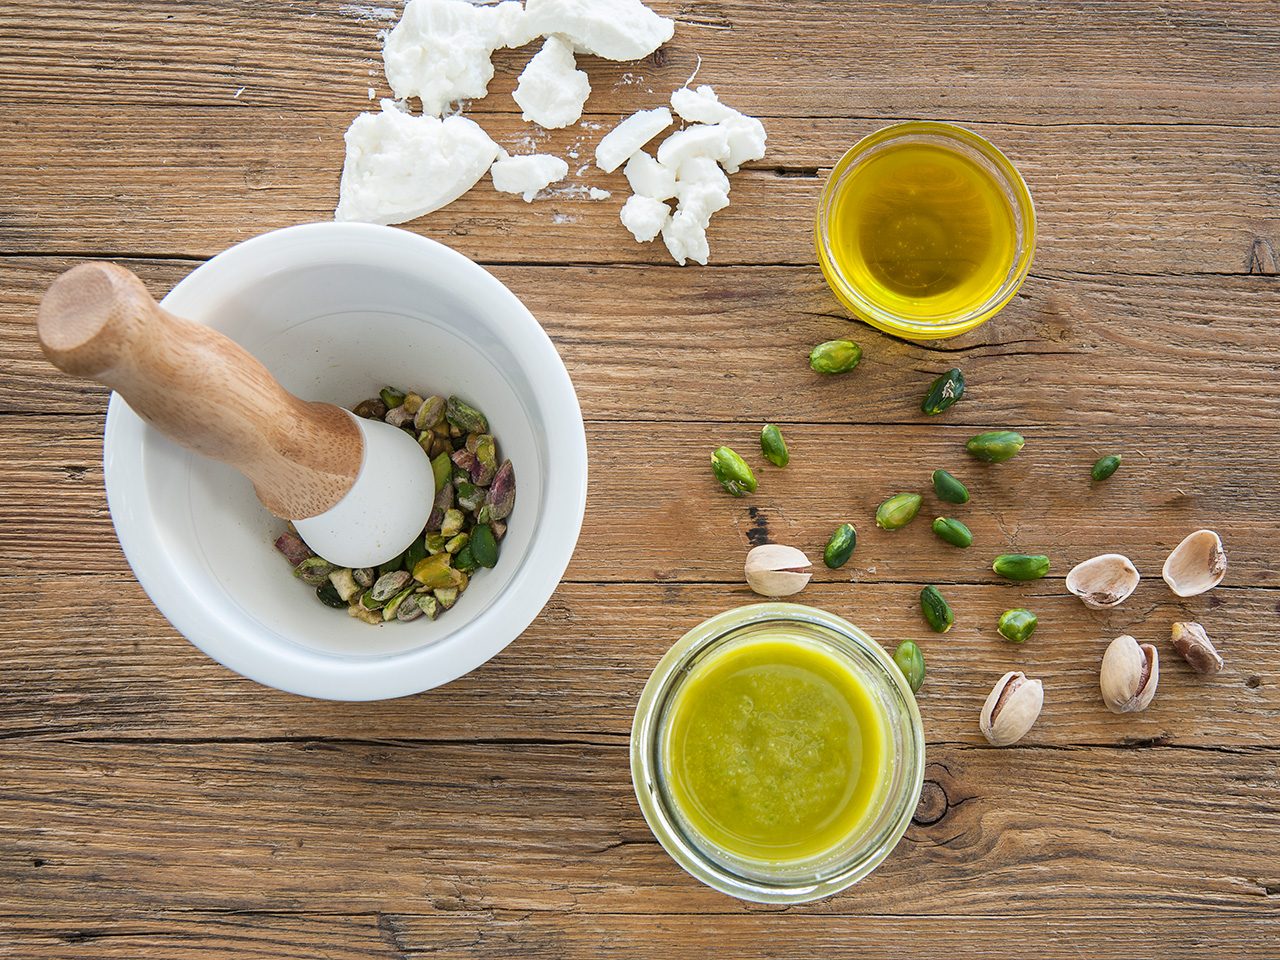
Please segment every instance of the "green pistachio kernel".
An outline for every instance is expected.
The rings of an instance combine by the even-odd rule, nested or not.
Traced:
[[[963,397],[965,389],[965,379],[959,368],[954,368],[939,376],[932,382],[923,399],[921,409],[926,415],[935,415],[943,412]]]
[[[879,505],[876,511],[875,518],[877,526],[887,530],[895,530],[904,527],[916,517],[921,507],[923,498],[919,494],[903,493],[889,498]]]
[[[957,504],[963,504],[969,502],[970,498],[969,490],[963,484],[946,470],[938,469],[933,471],[932,476],[933,487],[936,495],[941,501]]]
[[[472,557],[477,565],[490,569],[496,565],[498,557],[498,546],[490,525],[486,524],[477,525],[472,531],[469,546]]]
[[[405,393],[389,386],[383,388],[380,392],[380,397],[387,410],[393,409],[402,405],[405,399]]]
[[[740,497],[757,489],[757,481],[749,466],[737,453],[727,446],[721,446],[711,454],[711,464],[714,475],[728,493],[735,497]]]
[[[446,402],[445,415],[447,422],[463,434],[476,433],[486,435],[489,431],[489,424],[484,414],[456,396],[450,396]]]
[[[862,359],[862,351],[859,345],[849,340],[833,340],[819,344],[813,348],[810,354],[810,365],[813,370],[822,374],[841,374],[853,370]]]
[[[1001,636],[1012,643],[1023,643],[1036,629],[1038,620],[1035,614],[1029,610],[1021,608],[1015,608],[1003,612],[998,620],[997,629]]]
[[[767,460],[778,467],[785,467],[789,461],[789,453],[783,436],[779,428],[773,424],[766,424],[763,428],[761,434],[761,446],[763,454]]]
[[[920,603],[923,616],[926,621],[934,632],[944,633],[950,630],[954,623],[954,614],[945,599],[935,586],[930,585],[923,588],[920,594]]]
[[[918,692],[925,679],[925,664],[923,655],[915,641],[906,640],[898,646],[893,655],[894,662],[902,673],[913,693]]]
[[[1024,438],[1014,431],[993,431],[974,436],[966,444],[967,451],[982,461],[1000,463],[1012,459],[1020,452],[1025,443]]]
[[[342,598],[337,589],[331,582],[327,581],[316,588],[316,594],[319,600],[327,606],[334,608],[341,609],[347,607],[347,601]]]
[[[1107,479],[1113,475],[1121,464],[1122,459],[1122,455],[1109,455],[1101,458],[1093,465],[1091,472],[1092,479],[1096,481],[1102,481]]]
[[[932,531],[942,540],[956,547],[967,548],[972,544],[973,539],[972,534],[968,527],[960,521],[952,518],[937,517],[932,524]]]
[[[1011,580],[1024,581],[1039,579],[1045,576],[1050,568],[1050,559],[1043,555],[1010,554],[997,556],[993,562],[992,569],[998,575]]]
[[[843,523],[837,527],[824,549],[824,561],[827,567],[834,569],[840,568],[848,561],[856,546],[856,530],[850,523]]]

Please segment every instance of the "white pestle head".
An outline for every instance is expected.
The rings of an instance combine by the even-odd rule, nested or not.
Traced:
[[[404,431],[384,422],[354,417],[365,441],[361,468],[351,488],[337,504],[318,516],[293,521],[298,533],[312,551],[329,561],[348,568],[375,567],[400,555],[422,531],[433,508],[436,491],[431,463],[419,444]]]

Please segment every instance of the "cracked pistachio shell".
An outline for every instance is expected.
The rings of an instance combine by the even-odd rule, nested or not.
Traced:
[[[1010,671],[998,680],[987,697],[980,714],[979,727],[985,738],[994,746],[1006,746],[1016,742],[1026,735],[1037,720],[1043,705],[1043,686],[1041,680],[1028,678],[1020,671]]]
[[[816,372],[823,374],[841,374],[853,370],[862,359],[862,350],[858,344],[849,340],[833,340],[819,344],[813,348],[810,354],[810,366]]]
[[[749,587],[758,594],[769,597],[781,597],[793,595],[803,589],[811,578],[811,563],[803,552],[793,547],[775,544],[765,544],[754,548],[748,553],[744,567],[744,573]]]
[[[1105,652],[1100,671],[1100,690],[1106,706],[1114,713],[1121,714],[1145,710],[1155,696],[1159,675],[1158,652],[1152,644],[1139,644],[1133,636],[1121,635],[1112,641]]]
[[[1196,622],[1174,622],[1171,629],[1171,638],[1173,646],[1194,671],[1204,677],[1218,673],[1223,668],[1223,660],[1214,647],[1202,625]]]
[[[974,436],[966,444],[967,450],[978,459],[988,462],[1000,463],[1011,459],[1019,453],[1025,444],[1024,438],[1014,431],[993,431]]]
[[[1072,568],[1067,575],[1065,584],[1068,591],[1081,599],[1086,606],[1095,609],[1100,609],[1118,606],[1133,593],[1140,581],[1139,572],[1128,558],[1119,554],[1104,554],[1084,561]]]
[[[903,493],[889,498],[880,504],[876,511],[875,518],[876,523],[880,528],[888,530],[896,530],[905,526],[913,520],[919,512],[923,499],[919,494]]]
[[[1214,530],[1202,529],[1187,536],[1170,554],[1163,565],[1162,576],[1173,592],[1181,598],[1198,595],[1218,585],[1226,574],[1227,559],[1220,537]]]
[[[761,443],[762,453],[769,462],[778,467],[785,467],[789,462],[789,453],[783,436],[779,428],[773,424],[766,424],[763,428],[761,434]]]

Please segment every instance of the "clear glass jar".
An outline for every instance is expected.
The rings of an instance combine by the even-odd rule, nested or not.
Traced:
[[[835,296],[858,318],[879,329],[913,339],[935,339],[954,336],[972,330],[996,314],[1013,298],[1026,276],[1033,258],[1036,238],[1036,217],[1031,195],[1021,175],[1007,157],[986,139],[963,127],[936,121],[910,121],[889,126],[873,133],[856,143],[833,168],[820,196],[815,225],[815,245],[821,269]],[[964,156],[986,174],[1007,203],[1014,227],[1013,259],[999,287],[982,302],[960,313],[924,318],[902,316],[876,302],[856,286],[842,268],[833,243],[833,218],[843,191],[868,161],[883,151],[910,143],[933,145]]]
[[[657,840],[684,870],[717,890],[745,900],[770,903],[806,902],[827,896],[851,886],[878,866],[901,839],[917,806],[923,782],[925,747],[921,722],[914,696],[890,656],[869,636],[840,617],[812,607],[789,603],[763,603],[736,608],[711,618],[685,634],[661,659],[641,694],[631,736],[632,778],[640,807]],[[698,663],[732,645],[765,638],[809,645],[835,657],[858,677],[882,716],[888,741],[886,770],[864,828],[834,848],[804,860],[774,862],[745,859],[708,841],[694,830],[673,798],[663,763],[664,735],[674,697]]]

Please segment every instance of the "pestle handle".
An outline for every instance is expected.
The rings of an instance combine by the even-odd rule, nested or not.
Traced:
[[[250,479],[261,502],[277,517],[294,520],[312,517],[331,509],[349,491],[361,469],[364,440],[354,419],[335,405],[303,401],[284,389],[261,363],[233,341],[209,327],[173,316],[159,306],[135,273],[107,262],[88,262],[74,267],[54,280],[40,304],[37,326],[42,352],[60,370],[104,384],[119,393],[139,416],[179,445],[236,467]]]

